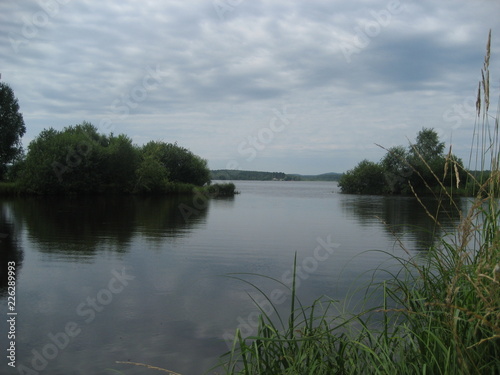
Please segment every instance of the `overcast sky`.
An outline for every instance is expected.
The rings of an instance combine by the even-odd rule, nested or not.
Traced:
[[[433,127],[465,162],[468,157],[474,122],[474,102],[483,61],[488,31],[492,28],[492,94],[494,111],[498,96],[500,57],[500,0],[415,1],[253,0],[124,0],[116,1],[78,0],[0,0],[0,70],[3,81],[11,85],[19,101],[27,128],[23,143],[27,146],[45,127],[58,129],[86,121],[93,123],[104,133],[125,133],[139,145],[151,140],[175,142],[208,160],[210,168],[257,170],[309,174],[346,171],[365,158],[377,162],[386,153],[374,143],[388,147],[408,144],[422,127]]]

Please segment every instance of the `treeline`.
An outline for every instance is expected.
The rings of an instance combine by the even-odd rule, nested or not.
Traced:
[[[190,192],[194,186],[202,186],[211,182],[211,176],[206,161],[185,148],[171,143],[152,141],[142,146],[134,145],[129,137],[123,134],[117,136],[100,134],[94,125],[86,122],[79,125],[67,127],[60,131],[51,128],[43,131],[29,144],[27,154],[19,158],[9,167],[6,176],[10,189],[25,193],[46,194],[73,193],[97,193],[112,192],[135,193],[155,193]]]
[[[295,180],[299,180],[299,178],[295,176],[286,174],[282,172],[267,172],[255,171],[233,170],[227,170],[211,170],[211,176],[213,180],[254,180],[263,181],[282,180],[286,181]]]
[[[246,180],[269,181],[273,180],[288,181],[338,181],[342,175],[341,173],[328,173],[317,175],[286,174],[282,172],[266,172],[256,171],[234,170],[225,170],[212,170],[211,175],[213,180]]]
[[[338,173],[330,172],[332,173],[327,173],[316,175],[290,175],[296,177],[300,180],[303,181],[339,181],[342,176],[342,173]]]
[[[408,147],[396,146],[388,149],[386,155],[377,163],[366,160],[361,161],[355,168],[346,172],[339,181],[339,186],[344,193],[357,194],[408,194],[417,193],[421,194],[438,191],[443,188],[449,189],[462,194],[471,194],[470,188],[466,184],[468,174],[461,160],[450,152],[445,155],[445,144],[439,140],[438,134],[432,129],[423,128],[417,135],[415,143]]]

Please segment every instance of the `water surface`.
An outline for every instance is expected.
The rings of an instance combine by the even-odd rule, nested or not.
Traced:
[[[335,182],[237,182],[236,186],[241,193],[233,198],[205,201],[201,198],[123,197],[66,197],[7,199],[0,200],[0,239],[3,276],[10,260],[17,263],[16,305],[16,363],[31,368],[42,369],[41,374],[143,374],[157,371],[115,362],[132,361],[161,367],[186,375],[201,374],[215,364],[218,357],[228,349],[227,342],[237,327],[250,331],[258,311],[249,296],[264,301],[249,285],[229,277],[230,273],[254,273],[268,275],[289,284],[295,253],[299,267],[298,295],[306,305],[323,294],[342,301],[354,289],[364,287],[373,275],[370,271],[383,264],[390,265],[389,256],[379,250],[396,255],[424,253],[436,235],[452,229],[459,217],[451,207],[442,206],[438,218],[443,227],[437,229],[418,201],[410,197],[351,196],[339,194]],[[256,283],[268,293],[284,290],[277,300],[280,311],[285,311],[289,303],[284,287],[265,279],[246,275],[246,279]],[[3,347],[7,347],[7,284],[4,275],[0,287],[1,331]],[[15,374],[4,357],[0,364],[0,373]],[[424,199],[430,214],[434,214],[439,206],[432,199]]]

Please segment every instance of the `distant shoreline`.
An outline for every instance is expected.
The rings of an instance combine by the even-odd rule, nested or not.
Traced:
[[[286,174],[282,172],[266,172],[258,171],[232,170],[223,169],[221,170],[210,170],[212,180],[217,180],[221,181],[230,180],[238,180],[242,181],[246,180],[251,181],[338,181],[342,175],[342,173],[329,173],[314,175]]]

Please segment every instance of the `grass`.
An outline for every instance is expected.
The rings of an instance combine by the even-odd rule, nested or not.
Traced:
[[[230,350],[222,356],[220,365],[210,371],[219,374],[263,375],[400,374],[435,374],[444,375],[467,374],[500,374],[500,206],[498,200],[500,175],[499,108],[493,118],[489,114],[489,71],[490,41],[489,37],[477,102],[477,117],[474,130],[470,164],[475,156],[475,173],[469,173],[465,186],[477,194],[466,213],[460,211],[461,220],[453,236],[447,234],[423,256],[413,257],[408,252],[406,257],[393,257],[400,265],[398,273],[385,269],[386,281],[370,286],[376,288],[379,293],[366,294],[366,305],[373,304],[369,296],[377,296],[375,306],[358,313],[345,314],[340,303],[327,298],[319,298],[309,306],[302,305],[296,294],[295,275],[293,285],[289,287],[278,280],[272,279],[290,291],[291,299],[287,317],[280,315],[278,309],[259,287],[239,277],[231,276],[251,284],[272,306],[271,311],[266,311],[254,300],[261,313],[256,334],[246,338],[237,330]],[[439,199],[453,200],[453,186],[445,186],[441,183],[441,188],[432,192]],[[457,173],[458,164],[450,158],[442,179],[434,176],[438,182],[445,180],[446,173]],[[440,225],[434,214],[426,211],[435,221],[435,225]]]
[[[257,333],[250,337],[243,337],[237,330],[231,350],[223,356],[218,371],[227,374],[439,374],[500,374],[500,207],[498,203],[500,172],[498,165],[500,145],[498,136],[499,110],[494,118],[489,115],[489,69],[490,41],[489,37],[477,102],[477,114],[470,165],[475,155],[476,169],[485,173],[468,173],[467,185],[476,195],[467,213],[461,213],[461,221],[454,235],[443,237],[438,245],[431,247],[425,257],[395,257],[401,267],[398,273],[386,272],[386,281],[377,285],[382,297],[377,306],[360,313],[347,316],[330,313],[339,307],[338,302],[318,299],[311,306],[303,307],[297,299],[294,285],[291,290],[292,299],[287,320],[279,315],[274,319],[263,311]],[[441,186],[435,198],[452,200],[453,186]],[[438,182],[443,181],[447,173],[458,173],[456,161],[449,159],[442,179],[434,176]]]

